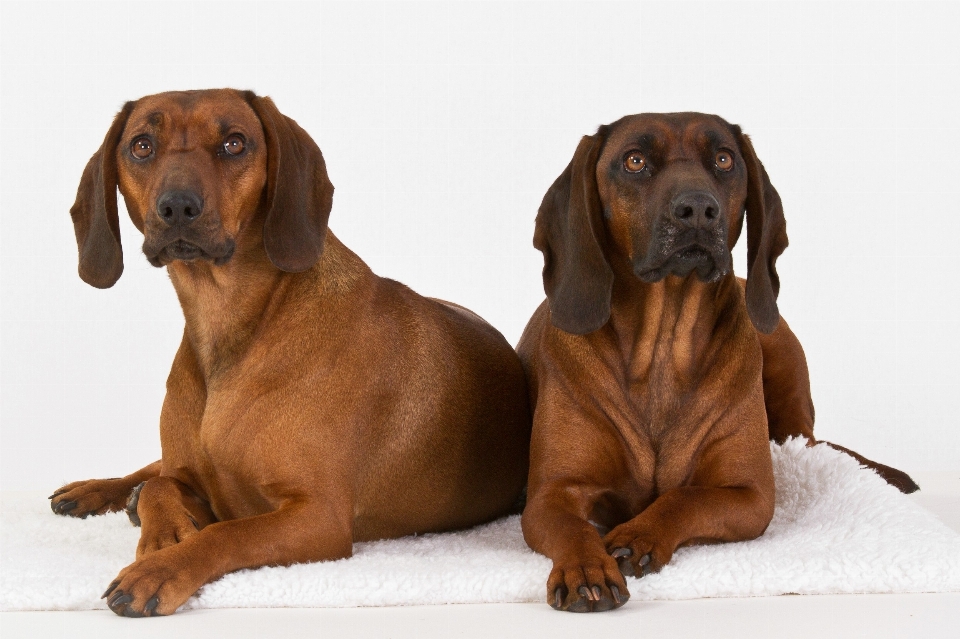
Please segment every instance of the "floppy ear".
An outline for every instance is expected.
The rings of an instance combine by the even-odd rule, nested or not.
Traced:
[[[123,263],[116,193],[117,189],[117,174],[116,151],[125,125],[134,103],[129,101],[116,116],[100,148],[89,160],[83,172],[74,205],[70,209],[79,252],[79,274],[82,280],[96,288],[109,288],[119,279],[123,270]]]
[[[544,254],[543,280],[554,326],[573,334],[586,334],[601,328],[609,320],[613,272],[604,255],[601,245],[603,234],[602,209],[596,181],[596,166],[604,138],[599,134],[582,138],[571,162],[546,193],[538,212],[533,245]]]
[[[279,269],[289,272],[301,272],[309,269],[317,262],[322,252],[332,201],[334,188],[328,177],[323,156],[313,139],[293,120],[281,114],[271,99],[246,92],[245,97],[260,119],[265,133],[268,150],[266,204],[268,208],[263,233],[265,250],[272,263]]]
[[[748,248],[748,270],[745,296],[749,316],[758,331],[768,334],[774,331],[780,318],[777,302],[780,284],[775,265],[776,260],[789,244],[781,199],[773,186],[748,137],[740,131],[739,127],[734,127],[740,149],[747,166],[748,178],[748,189],[746,205]]]

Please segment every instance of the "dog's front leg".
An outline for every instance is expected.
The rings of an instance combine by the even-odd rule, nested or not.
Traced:
[[[625,575],[640,577],[659,570],[669,562],[678,547],[691,544],[752,539],[763,533],[772,515],[772,500],[765,499],[761,492],[752,486],[730,487],[685,486],[666,492],[641,514],[611,531],[603,540],[609,553],[620,562],[620,569]]]
[[[577,612],[601,611],[622,606],[629,598],[629,592],[615,560],[606,552],[599,532],[591,521],[607,505],[610,495],[617,493],[623,478],[628,476],[622,448],[602,415],[581,405],[565,391],[565,385],[542,382],[535,412],[531,448],[531,467],[528,488],[528,500],[522,516],[523,535],[530,547],[554,561],[547,583],[547,602],[556,609]],[[609,521],[599,521],[605,527],[613,524]]]
[[[130,516],[136,516],[141,525],[141,534],[136,553],[137,558],[183,541],[217,520],[207,502],[202,499],[187,485],[172,477],[162,476],[147,480],[136,494],[137,498]]]
[[[314,498],[288,498],[276,511],[254,517],[213,523],[177,543],[142,556],[121,571],[104,594],[111,609],[118,615],[132,617],[163,615],[171,614],[202,586],[229,572],[241,569],[345,558],[352,554],[352,510],[348,499],[335,503],[321,503]]]
[[[774,480],[770,453],[761,420],[752,431],[721,436],[706,449],[689,484],[664,491],[653,503],[634,518],[618,526],[605,536],[604,541],[607,551],[619,561],[621,571],[626,575],[640,577],[659,570],[668,563],[677,547],[691,544],[739,541],[756,538],[763,533],[772,518],[774,510]]]

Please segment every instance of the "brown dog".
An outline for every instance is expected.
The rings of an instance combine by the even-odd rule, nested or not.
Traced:
[[[534,245],[544,253],[544,285],[548,298],[531,319],[517,348],[528,375],[534,411],[528,502],[521,521],[527,544],[555,562],[547,584],[547,599],[557,610],[594,611],[619,607],[630,597],[622,574],[639,576],[660,569],[681,545],[752,539],[764,532],[774,512],[774,482],[768,440],[803,434],[813,442],[813,410],[803,349],[779,315],[776,300],[780,284],[773,264],[788,244],[781,202],[745,134],[719,117],[692,113],[630,115],[582,139],[570,164],[546,194],[537,217]],[[730,251],[740,233],[746,212],[749,268],[745,284],[733,277]],[[902,472],[886,469],[907,488],[916,486]]]
[[[81,482],[65,487],[51,502],[55,512],[80,516],[120,508],[133,486],[145,480],[135,509],[143,525],[135,563],[122,570],[105,595],[115,613],[128,616],[171,614],[205,583],[236,569],[349,557],[353,542],[468,527],[515,510],[526,479],[530,425],[527,390],[520,361],[503,337],[476,315],[453,304],[423,298],[397,282],[378,277],[326,229],[334,192],[319,148],[295,122],[281,114],[270,99],[232,90],[163,93],[125,104],[84,172],[72,214],[79,246],[81,278],[97,287],[110,287],[123,271],[115,193],[118,184],[133,222],[144,234],[143,250],[151,264],[167,267],[186,317],[184,337],[170,374],[160,421],[162,460],[124,479]]]

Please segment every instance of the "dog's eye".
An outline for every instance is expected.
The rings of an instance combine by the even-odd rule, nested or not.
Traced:
[[[238,134],[232,134],[223,142],[223,147],[227,154],[235,156],[239,155],[244,152],[245,144],[244,138]]]
[[[733,166],[733,158],[731,153],[722,149],[717,154],[715,158],[715,163],[718,168],[723,171],[729,171]]]
[[[629,172],[634,173],[642,171],[646,166],[646,161],[643,155],[636,151],[628,153],[624,160],[624,168]]]
[[[145,159],[153,154],[154,150],[151,140],[147,136],[142,136],[135,139],[131,144],[130,150],[133,156],[139,159]]]

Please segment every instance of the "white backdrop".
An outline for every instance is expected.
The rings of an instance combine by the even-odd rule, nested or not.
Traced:
[[[336,188],[330,228],[380,274],[476,310],[515,344],[529,315],[542,299],[541,256],[531,245],[534,215],[545,190],[567,164],[581,136],[629,112],[689,110],[718,113],[748,131],[785,204],[791,246],[780,260],[780,308],[804,344],[811,368],[818,435],[905,470],[960,470],[960,423],[954,411],[960,391],[957,259],[960,216],[956,193],[960,148],[956,101],[960,96],[960,4],[629,3],[625,4],[372,3],[368,4],[75,3],[3,5],[0,30],[0,254],[2,297],[2,404],[0,485],[5,489],[53,489],[66,480],[123,474],[159,457],[157,426],[165,379],[182,331],[182,315],[165,272],[149,266],[139,250],[141,238],[121,209],[126,272],[107,292],[89,288],[76,275],[77,252],[68,213],[82,169],[124,101],[164,90],[229,86],[265,93],[318,140]]]

